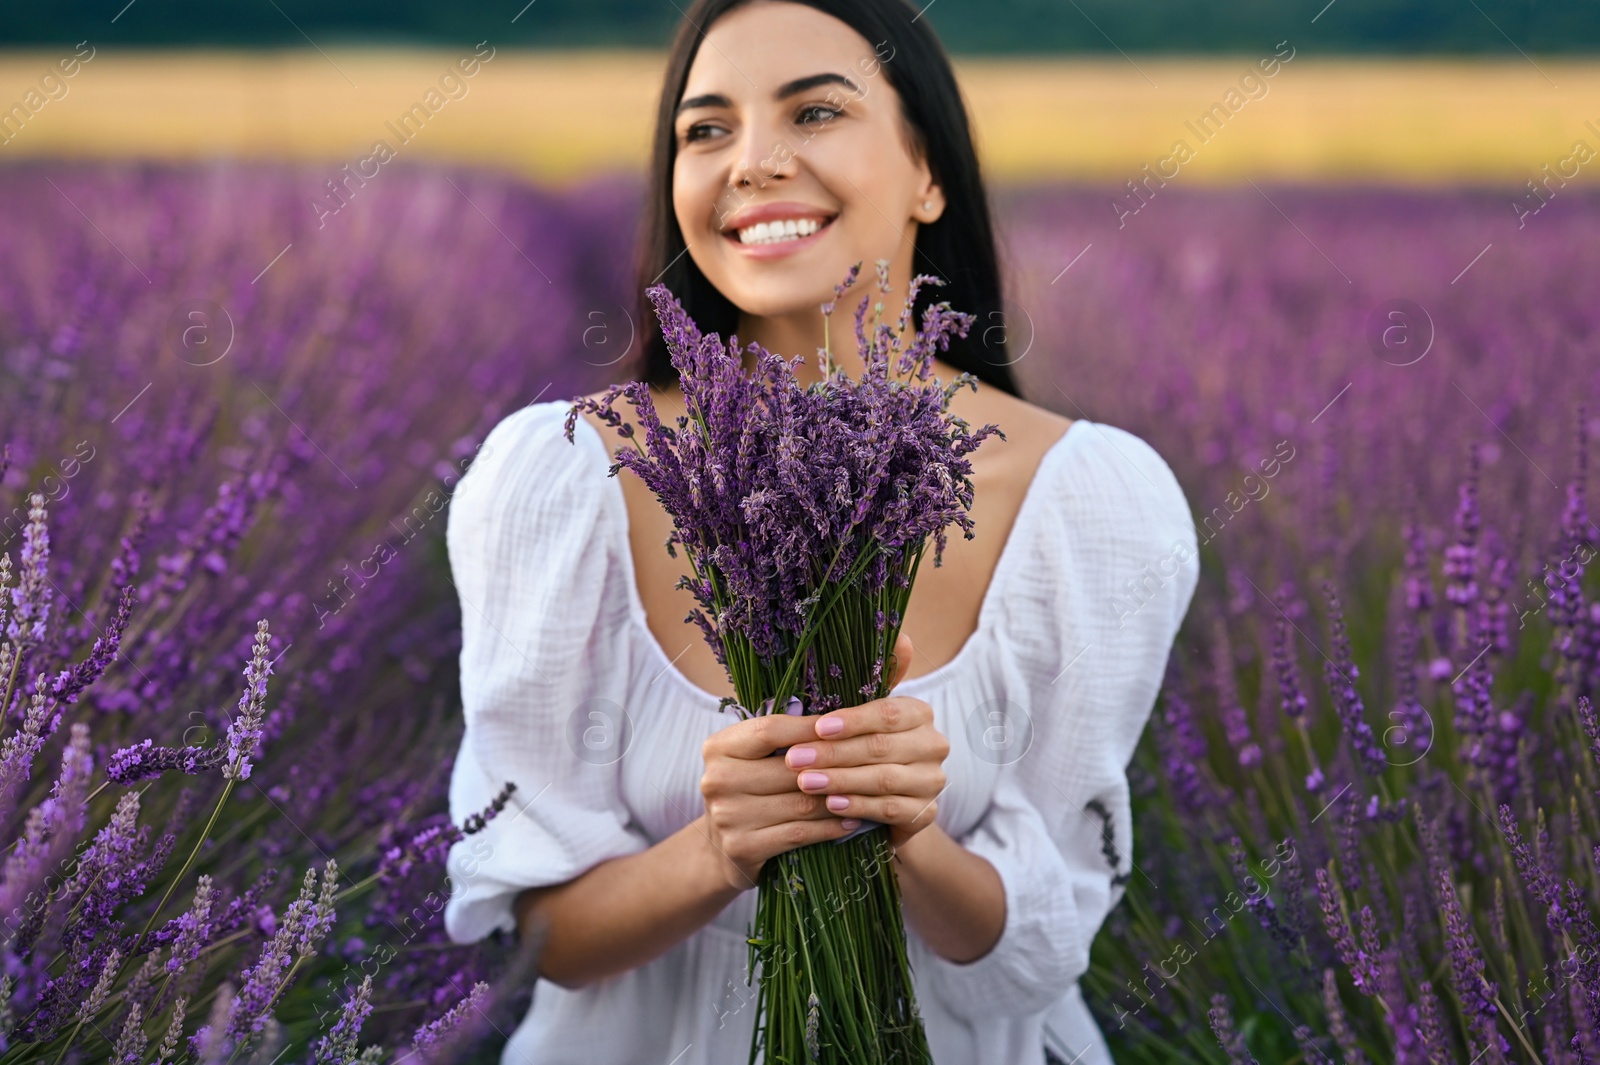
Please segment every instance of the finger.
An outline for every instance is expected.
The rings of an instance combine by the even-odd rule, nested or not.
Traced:
[[[792,770],[874,765],[886,762],[908,764],[923,761],[943,762],[949,752],[949,742],[937,730],[930,727],[906,732],[870,732],[864,735],[840,740],[818,740],[791,746],[785,756],[785,764]]]
[[[932,724],[933,714],[931,706],[923,700],[915,697],[890,695],[858,706],[843,708],[809,718],[814,728],[813,735],[805,738],[843,739],[874,732],[901,732]]]
[[[816,715],[763,714],[739,721],[712,734],[706,741],[705,754],[748,759],[758,759],[768,757],[778,749],[818,737],[814,723],[821,718]]]
[[[746,759],[723,757],[711,757],[706,760],[700,783],[702,793],[707,799],[732,796],[772,796],[793,794],[797,791],[796,771],[787,767],[782,758]]]
[[[791,821],[755,832],[752,838],[752,849],[759,851],[769,850],[775,853],[780,853],[810,844],[840,839],[860,826],[860,818],[840,818],[831,816],[827,819]]]
[[[707,818],[723,834],[737,830],[746,835],[758,833],[796,821],[838,821],[842,816],[827,809],[823,796],[803,794],[792,787],[783,794],[755,797],[747,795],[740,796],[737,803],[707,803]]]
[[[797,787],[804,793],[818,795],[854,797],[920,796],[923,802],[937,795],[945,785],[946,777],[942,767],[931,763],[908,765],[886,763],[870,766],[831,769],[825,772],[810,770],[802,771],[797,778]],[[828,807],[836,812],[851,808],[836,803]]]
[[[869,819],[882,824],[905,828],[922,828],[936,820],[938,794],[931,796],[903,795],[831,795],[827,798],[842,809],[832,811],[832,815],[844,819]]]
[[[745,800],[739,816],[749,819],[745,823],[758,825],[762,829],[780,825],[793,821],[820,820],[837,820],[840,816],[827,808],[825,802],[826,796],[795,791],[791,781],[790,789],[780,794],[766,795]]]
[[[889,687],[891,691],[901,683],[909,669],[914,653],[914,648],[909,636],[902,631],[898,634],[898,638],[891,656],[893,663],[893,669],[892,680]]]

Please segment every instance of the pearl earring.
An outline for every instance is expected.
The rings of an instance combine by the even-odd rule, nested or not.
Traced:
[[[931,211],[934,206],[933,201],[929,200],[924,200],[922,206],[925,211]]]

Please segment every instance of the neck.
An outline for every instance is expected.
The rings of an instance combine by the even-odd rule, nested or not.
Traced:
[[[817,310],[804,315],[761,317],[741,314],[736,332],[742,351],[742,364],[746,372],[754,372],[757,360],[747,347],[755,342],[765,350],[791,359],[796,354],[806,355],[793,369],[795,379],[803,388],[824,380],[820,352],[826,346],[834,368],[853,379],[860,379],[865,365],[855,334],[854,303],[841,299],[832,315],[826,318]],[[687,413],[679,384],[674,380],[670,385],[655,390],[654,399],[663,422],[670,424],[676,416]],[[930,373],[947,385],[961,371],[935,355]],[[871,338],[873,326],[870,311],[863,321],[863,329]],[[887,302],[883,321],[893,329],[899,317],[889,318]],[[910,339],[897,337],[895,347],[904,348]]]
[[[754,369],[755,358],[748,349],[752,342],[769,352],[789,358],[798,353],[806,357],[793,369],[796,378],[803,387],[821,380],[818,351],[826,346],[830,351],[833,364],[852,376],[859,376],[863,365],[852,327],[842,328],[842,316],[825,319],[818,309],[802,314],[761,317],[741,313],[737,330],[743,364],[747,371]]]

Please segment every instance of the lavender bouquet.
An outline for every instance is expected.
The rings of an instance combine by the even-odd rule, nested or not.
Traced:
[[[592,411],[633,445],[618,448],[610,474],[628,467],[655,493],[675,521],[666,549],[683,548],[692,572],[679,580],[700,605],[690,613],[731,678],[736,695],[723,701],[745,716],[790,710],[819,714],[886,696],[893,674],[892,655],[918,566],[931,534],[939,566],[951,521],[972,538],[970,454],[997,426],[973,431],[948,409],[956,390],[977,380],[964,372],[947,386],[929,376],[935,350],[947,350],[951,332],[964,337],[973,320],[942,302],[924,310],[920,331],[910,330],[917,291],[938,278],[914,276],[896,328],[881,321],[883,303],[876,301],[870,338],[864,321],[869,297],[859,304],[854,323],[864,368],[858,381],[835,365],[825,329],[835,303],[823,304],[825,345],[818,352],[822,380],[802,388],[792,370],[799,363],[748,345],[756,367],[746,372],[738,339],[703,336],[663,284],[649,289],[689,412],[670,429],[657,418],[647,381],[613,385],[597,400],[577,398],[566,422],[569,442],[580,411]],[[914,994],[887,826],[868,823],[845,839],[802,847],[767,861],[761,871],[749,971],[761,971],[751,1062],[763,1046],[767,1062],[925,1063],[930,1057]],[[643,440],[613,407],[624,396],[638,412]],[[859,261],[834,293],[840,299],[860,274]],[[888,293],[887,260],[877,261],[879,289]]]

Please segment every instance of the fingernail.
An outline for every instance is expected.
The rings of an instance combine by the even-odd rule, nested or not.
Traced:
[[[850,801],[848,797],[840,795],[834,795],[827,798],[826,803],[829,810],[836,812],[843,811],[849,807]]]
[[[860,819],[847,818],[840,821],[841,827],[848,831],[852,831],[859,827],[861,823]]]
[[[812,789],[825,787],[828,783],[828,778],[825,774],[818,772],[804,772],[799,775],[798,784],[803,789]]]
[[[819,735],[825,737],[835,736],[844,730],[845,724],[842,718],[834,717],[823,717],[818,723],[816,727]]]
[[[798,769],[813,764],[817,759],[817,752],[815,748],[809,748],[797,747],[790,750],[787,757],[789,767]]]

